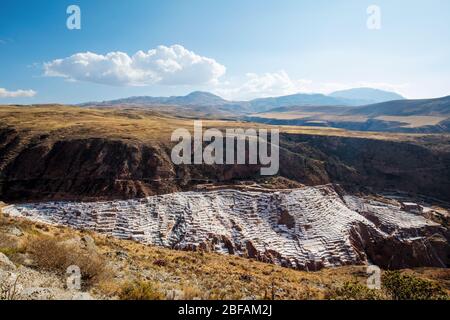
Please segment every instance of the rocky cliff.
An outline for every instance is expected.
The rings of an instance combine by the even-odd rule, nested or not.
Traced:
[[[85,137],[45,134],[20,131],[13,128],[5,128],[0,131],[0,198],[9,201],[20,201],[54,199],[90,200],[109,199],[124,199],[189,190],[197,184],[208,182],[231,183],[244,180],[258,180],[260,171],[258,165],[186,165],[176,166],[170,161],[171,144],[160,142],[144,142],[137,139],[120,139],[104,137]],[[307,185],[320,185],[330,183],[337,183],[354,188],[369,187],[379,190],[394,189],[450,201],[450,152],[445,148],[438,148],[421,143],[349,137],[290,134],[281,134],[280,165],[280,176]]]

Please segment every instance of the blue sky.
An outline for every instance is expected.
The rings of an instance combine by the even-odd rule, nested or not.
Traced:
[[[231,99],[249,99],[254,97],[280,95],[298,92],[325,92],[359,86],[368,86],[397,91],[409,98],[439,97],[450,94],[450,0],[370,0],[282,0],[164,0],[159,1],[143,0],[120,1],[116,0],[0,0],[0,103],[76,103],[95,100],[104,100],[136,95],[182,95],[194,90],[207,90]],[[70,30],[66,27],[67,7],[73,4],[81,8],[81,30]],[[366,23],[368,17],[367,6],[377,4],[381,10],[381,30],[368,30]]]

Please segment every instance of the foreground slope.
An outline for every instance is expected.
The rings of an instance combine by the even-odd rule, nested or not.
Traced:
[[[307,272],[294,270],[239,257],[205,252],[192,252],[176,251],[109,237],[96,233],[46,225],[21,219],[5,218],[0,214],[0,277],[2,289],[8,289],[17,277],[15,294],[6,295],[7,291],[0,292],[0,299],[128,299],[311,299],[371,299],[376,298],[391,299],[396,297],[387,296],[365,289],[367,279],[366,268],[351,266],[326,269],[316,272]],[[414,277],[404,283],[405,288],[412,285],[411,279],[416,283],[420,280],[420,286],[414,288],[412,299],[419,297],[426,299],[438,298],[437,294],[450,293],[450,275],[448,269],[423,268],[402,271],[402,274]],[[66,289],[66,268],[72,261],[57,259],[63,254],[71,255],[75,252],[97,263],[87,263],[83,266],[91,268],[82,271],[83,280],[81,292]],[[42,258],[49,256],[55,263],[49,265]],[[419,290],[428,289],[423,296]]]

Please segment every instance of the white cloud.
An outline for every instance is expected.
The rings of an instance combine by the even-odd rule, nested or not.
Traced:
[[[140,50],[132,56],[122,52],[111,52],[104,55],[88,52],[75,54],[69,57],[52,61],[44,64],[45,76],[62,77],[74,81],[82,81],[121,86],[138,86],[154,84],[169,85],[198,85],[212,83],[217,83],[219,78],[226,72],[226,68],[211,58],[200,56],[178,44],[169,47],[161,46],[146,52]]]
[[[9,98],[28,97],[32,97],[36,95],[36,92],[32,90],[25,90],[9,91],[3,88],[0,88],[0,98]]]
[[[300,79],[293,79],[288,75],[286,71],[282,70],[278,72],[261,74],[249,73],[246,76],[246,80],[241,85],[233,87],[228,84],[223,85],[213,90],[218,94],[229,99],[238,99],[247,100],[255,98],[279,96],[293,94],[301,92],[309,92],[309,86],[312,82],[310,80]]]
[[[317,93],[328,94],[336,91],[354,88],[366,87],[396,92],[405,96],[404,93],[409,84],[395,84],[380,82],[367,82],[367,81],[348,83],[323,82],[292,78],[286,71],[282,70],[278,72],[258,74],[252,73],[247,74],[245,80],[240,82],[240,84],[235,84],[239,81],[225,82],[220,83],[213,89],[213,92],[227,99],[234,100],[250,100],[256,98],[281,96],[299,93]]]

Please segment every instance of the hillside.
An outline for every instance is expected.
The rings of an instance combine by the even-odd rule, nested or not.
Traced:
[[[78,199],[87,200],[129,198],[191,190],[201,183],[237,183],[250,180],[264,183],[267,179],[259,176],[259,165],[185,165],[175,166],[170,159],[171,144],[170,139],[173,130],[180,128],[192,129],[192,120],[140,109],[92,109],[69,107],[4,107],[0,108],[0,173],[2,198],[7,200]],[[337,183],[354,188],[393,189],[450,201],[450,190],[448,183],[450,157],[448,136],[369,133],[312,127],[296,127],[282,126],[281,131],[280,171],[278,179],[281,186],[296,183],[308,185],[318,185]],[[204,120],[204,128],[253,128],[259,124],[245,122],[213,120]]]
[[[253,112],[262,112],[276,108],[296,106],[334,106],[338,105],[347,106],[357,106],[375,102],[386,101],[388,97],[402,97],[392,93],[371,89],[360,91],[356,89],[355,98],[350,97],[352,94],[345,92],[332,95],[301,93],[276,97],[258,98],[248,101],[230,101],[208,92],[193,92],[185,96],[158,97],[144,96],[132,97],[114,100],[99,102],[90,102],[81,104],[80,106],[92,106],[96,107],[103,106],[144,106],[148,107],[169,106],[177,106],[194,108],[209,108],[213,110],[232,112],[236,114],[245,114]]]
[[[296,106],[273,109],[264,113],[258,113],[246,116],[245,119],[262,123],[280,125],[319,126],[365,131],[394,132],[427,133],[450,133],[450,97],[442,97],[444,98],[419,100],[399,100],[357,107],[329,106],[314,107],[308,106]]]
[[[359,105],[379,103],[388,101],[401,100],[405,99],[400,95],[396,93],[377,89],[369,88],[352,88],[354,89],[343,90],[334,92],[328,95],[331,97],[348,99],[358,101]]]
[[[388,198],[354,196],[330,185],[314,187],[305,187],[288,190],[265,190],[254,187],[252,191],[227,189],[212,191],[200,191],[179,193],[120,201],[98,202],[49,202],[8,206],[2,211],[9,215],[57,225],[66,225],[76,229],[98,231],[115,237],[179,250],[216,252],[250,258],[299,270],[316,271],[324,268],[373,263],[383,268],[394,269],[409,267],[448,267],[450,263],[448,255],[450,234],[447,228],[420,215],[401,209],[401,203]],[[428,217],[439,216],[439,212],[429,207],[423,209]],[[441,217],[449,216],[445,210]]]
[[[91,104],[102,105],[121,105],[125,104],[132,105],[130,104],[139,105],[167,105],[190,106],[216,106],[223,105],[227,103],[227,101],[218,96],[212,94],[207,92],[196,91],[184,96],[158,97],[144,96],[136,97],[132,97],[97,103],[86,103],[87,105]]]
[[[422,116],[450,116],[450,96],[445,96],[447,97],[432,99],[410,100],[403,100],[391,101],[367,106],[359,107],[347,112],[347,113],[358,114],[362,114],[373,117],[380,116],[415,116],[413,115]]]
[[[359,103],[350,99],[341,98],[337,98],[320,94],[295,94],[293,95],[283,96],[279,97],[265,98],[261,98],[252,100],[248,103],[250,106],[250,110],[254,112],[261,112],[277,108],[293,106],[324,106],[347,105],[358,105]]]
[[[197,252],[176,251],[142,244],[86,231],[80,231],[15,218],[5,217],[0,213],[0,278],[1,282],[0,299],[135,299],[144,300],[167,299],[277,299],[395,299],[391,292],[401,292],[413,298],[432,299],[444,298],[450,291],[449,274],[448,269],[425,268],[401,271],[402,277],[395,273],[384,272],[385,279],[398,280],[394,291],[385,289],[381,293],[366,289],[366,267],[351,266],[327,269],[312,273],[285,268],[248,259],[201,251]],[[74,260],[83,267],[81,291],[68,290],[66,284],[66,269]],[[412,280],[416,285],[412,291],[406,287],[411,286]]]
[[[371,261],[390,269],[448,266],[448,227],[450,151],[450,137],[443,135],[420,135],[361,132],[316,127],[266,126],[280,129],[280,171],[278,176],[268,178],[259,176],[260,165],[175,165],[170,161],[171,133],[177,128],[192,130],[193,120],[183,116],[142,108],[97,108],[54,106],[0,106],[0,198],[10,205],[2,209],[8,217],[0,221],[0,279],[7,284],[12,273],[19,276],[21,288],[17,294],[24,299],[85,298],[194,299],[260,299],[264,298],[287,299],[378,298],[393,299],[395,295],[390,288],[376,294],[361,285],[366,277],[364,268],[349,265],[363,265]],[[448,277],[447,269],[416,269],[397,273],[384,272],[398,283],[407,273],[424,280],[426,288]],[[75,262],[83,264],[84,292],[68,292],[64,287],[65,268]],[[254,128],[262,125],[257,123],[210,119],[204,121],[204,128]],[[400,208],[403,202],[414,202],[424,207],[421,215]],[[444,289],[430,289],[426,298],[441,297]],[[321,271],[309,273],[292,269]]]

